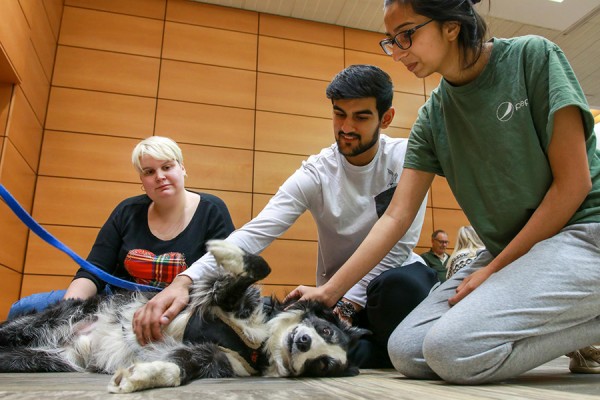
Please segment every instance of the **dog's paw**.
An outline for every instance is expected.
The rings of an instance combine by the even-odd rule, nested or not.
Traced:
[[[210,240],[207,244],[207,250],[213,254],[218,264],[228,271],[236,275],[240,275],[244,273],[244,258],[245,252],[235,245],[222,240]]]
[[[112,393],[129,393],[146,389],[158,387],[174,387],[180,385],[180,368],[175,364],[170,362],[158,361],[134,364],[127,368],[119,369],[113,376],[108,386],[108,391]]]

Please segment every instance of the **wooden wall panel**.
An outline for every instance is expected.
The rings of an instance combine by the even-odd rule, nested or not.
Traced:
[[[418,78],[407,70],[402,63],[397,63],[389,56],[382,53],[381,55],[357,51],[345,50],[345,66],[356,64],[371,64],[379,67],[389,74],[394,84],[394,91],[423,95],[424,93],[424,84],[423,79]]]
[[[119,0],[104,0],[100,1],[96,0],[65,0],[65,5],[91,9],[116,13],[164,20],[166,5],[166,0],[129,0],[125,1]]]
[[[39,3],[25,0],[20,0],[21,6],[29,23],[31,40],[36,53],[40,61],[46,77],[49,82],[51,78],[54,62],[56,43],[56,39],[53,34],[51,25],[44,8]]]
[[[166,22],[162,58],[205,64],[252,70],[256,70],[257,56],[256,48],[257,44],[257,35],[244,33],[171,22]]]
[[[0,266],[0,321],[5,320],[12,304],[19,299],[21,285],[22,275],[12,270]]]
[[[410,133],[410,129],[406,128],[401,128],[390,126],[384,130],[382,132],[388,136],[396,138],[408,138]]]
[[[376,32],[369,32],[356,29],[346,28],[344,32],[345,45],[346,49],[355,50],[377,54],[384,54],[379,44],[380,41],[385,38],[384,34]]]
[[[410,129],[414,123],[418,115],[418,111],[425,101],[425,97],[422,95],[407,94],[398,92],[394,93],[393,105],[396,111],[395,116],[391,124],[391,126]]]
[[[307,157],[274,153],[270,153],[255,151],[255,158],[254,183],[254,193],[274,194],[289,176],[301,166],[301,162]]]
[[[2,229],[0,229],[0,265],[18,273],[22,272],[28,234],[29,232],[27,228],[21,221],[8,207],[4,202],[0,202],[0,218]],[[4,278],[0,273],[0,281]]]
[[[163,27],[164,23],[161,21],[145,18],[65,6],[63,16],[59,44],[124,53],[155,57],[160,57]]]
[[[310,212],[304,212],[296,221],[281,237],[283,239],[313,241],[318,241],[317,226]],[[254,194],[253,197],[253,210],[252,214],[254,217],[259,214],[273,196],[269,195]]]
[[[417,245],[417,246],[421,247],[425,247],[429,248],[431,244],[431,236],[434,230],[433,217],[433,210],[431,207],[427,207],[421,232]]]
[[[110,181],[116,181],[136,183],[140,182],[139,176],[131,162],[131,152],[139,140],[124,138],[46,130],[45,134],[43,151],[39,171],[40,175]]]
[[[317,256],[317,243],[310,241],[276,240],[261,254],[272,268],[271,274],[262,281],[266,284],[289,285],[296,285],[301,284],[314,285],[315,281]]]
[[[25,53],[28,61],[19,72],[20,76],[22,80],[21,85],[22,90],[41,124],[46,116],[46,112],[50,87],[49,79],[45,75],[44,71],[35,51],[32,42],[28,41],[23,46],[20,51]]]
[[[10,141],[6,140],[3,146],[0,167],[0,182],[12,195],[16,200],[26,211],[31,212],[31,208],[35,182],[35,174]],[[4,203],[0,201],[1,209],[1,213],[2,229],[0,229],[0,264],[18,272],[22,271],[26,246],[28,230]]]
[[[11,142],[23,157],[33,171],[37,171],[39,160],[42,141],[42,126],[36,117],[34,112],[21,89],[19,86],[15,86],[10,122],[8,128],[7,136],[9,136]]]
[[[290,153],[305,155],[317,154],[324,148],[330,146],[335,141],[331,117],[329,118],[320,118],[291,115],[270,112],[256,111],[256,136],[255,149],[259,151]],[[331,109],[331,103],[329,105]]]
[[[160,60],[156,58],[65,46],[58,46],[56,61],[56,72],[53,79],[53,85],[58,86],[140,96],[156,97],[158,89],[158,80]]]
[[[432,203],[437,207],[441,208],[460,209],[460,207],[455,198],[445,178],[439,176],[435,176],[431,189]]]
[[[30,29],[24,14],[18,0],[4,0],[2,3],[2,14],[0,14],[0,48],[7,57],[9,63],[14,70],[10,73],[16,73],[20,82],[23,80],[22,71],[28,61],[27,57],[28,55],[24,48],[30,44]],[[14,80],[9,82],[16,83]]]
[[[343,27],[315,22],[267,14],[260,14],[260,35],[318,44],[340,48],[344,46]]]
[[[252,151],[246,150],[213,147],[194,145],[181,144],[180,146],[185,156],[184,161],[188,175],[186,184],[191,187],[248,192],[252,192],[252,169],[253,163],[252,156]]]
[[[0,136],[5,136],[7,127],[9,111],[12,97],[13,89],[13,84],[7,83],[0,83]]]
[[[344,66],[344,51],[340,48],[300,42],[283,39],[261,36],[259,40],[258,56],[258,70],[262,72],[267,72],[330,81]]]
[[[155,99],[99,92],[53,87],[51,92],[45,129],[64,131],[92,133],[139,138],[144,138],[152,135],[153,131],[156,103]]]
[[[37,275],[25,274],[23,277],[21,292],[21,297],[25,297],[31,295],[31,294],[48,292],[54,290],[58,290],[67,289],[73,278],[72,276],[46,275]]]
[[[0,165],[0,181],[26,211],[30,212],[33,200],[33,194],[35,183],[35,174],[31,167],[30,167],[10,140],[7,139],[3,147],[2,158]]]
[[[167,60],[163,60],[161,68],[159,98],[167,99],[244,108],[255,108],[256,72],[229,68],[196,64]]]
[[[42,4],[47,15],[52,32],[55,39],[55,44],[58,38],[64,3],[64,0],[45,0]]]
[[[178,101],[163,100],[159,98],[158,102],[155,129],[155,134],[169,137],[180,143],[200,144],[235,148],[252,149],[254,144],[254,110],[201,104]]]
[[[101,227],[115,207],[123,200],[129,197],[143,193],[140,188],[140,184],[91,181],[78,179],[60,178],[40,176],[37,182],[36,195],[33,210],[33,216],[40,224],[57,225],[64,225],[90,227]]]
[[[44,241],[34,234],[29,234],[24,272],[25,274],[48,275],[59,275],[72,277],[79,268],[79,265],[63,252],[57,249]],[[44,225],[44,228],[70,249],[83,258],[87,257],[92,247],[100,228]]]
[[[326,97],[325,92],[328,82],[301,78],[275,75],[263,73],[258,73],[257,94],[257,100],[256,109],[258,110],[279,112],[284,113],[327,118],[331,118],[331,102]]]
[[[233,8],[221,7],[208,4],[201,4],[192,2],[188,0],[168,0],[166,20],[210,27],[226,29],[232,31],[251,33],[258,33],[258,13]]]

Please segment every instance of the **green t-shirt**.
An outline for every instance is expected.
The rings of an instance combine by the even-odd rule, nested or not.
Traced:
[[[565,56],[558,46],[540,36],[526,36],[512,39],[493,39],[493,48],[490,60],[480,76],[466,85],[455,87],[443,80],[420,110],[418,118],[411,132],[404,167],[435,173],[446,177],[449,185],[462,209],[490,252],[495,255],[502,251],[527,222],[544,197],[552,181],[552,174],[547,155],[553,128],[553,115],[557,110],[569,105],[575,105],[581,109],[584,122],[587,152],[593,186],[584,202],[567,224],[600,222],[600,154],[596,152],[596,139],[593,132],[594,121],[582,90]]]

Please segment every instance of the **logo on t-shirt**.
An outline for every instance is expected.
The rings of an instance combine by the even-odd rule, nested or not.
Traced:
[[[497,109],[497,117],[501,122],[505,122],[511,119],[515,112],[516,112],[523,107],[528,107],[528,99],[525,99],[514,104],[511,102],[504,102],[499,105]]]

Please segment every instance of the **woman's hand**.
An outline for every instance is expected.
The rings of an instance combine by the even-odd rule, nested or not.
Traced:
[[[485,267],[478,270],[472,274],[466,277],[459,285],[456,290],[456,295],[452,297],[448,300],[449,304],[452,306],[456,304],[473,291],[478,287],[495,272],[490,267],[489,265]]]
[[[142,345],[155,341],[159,341],[163,339],[162,331],[187,305],[189,301],[189,290],[192,280],[183,274],[175,278],[172,283],[150,300],[142,307],[136,311],[132,322],[132,326],[138,342]]]
[[[284,302],[292,299],[305,300],[311,300],[320,302],[324,304],[329,307],[333,307],[336,303],[337,299],[333,297],[329,294],[327,290],[326,285],[318,287],[299,286],[287,295]]]

